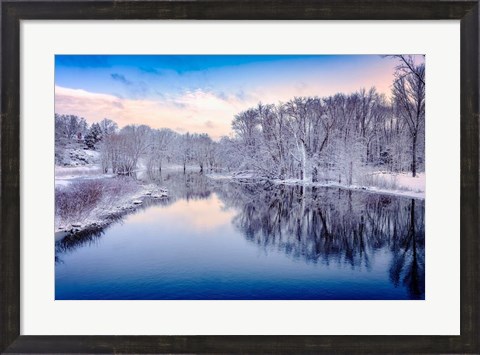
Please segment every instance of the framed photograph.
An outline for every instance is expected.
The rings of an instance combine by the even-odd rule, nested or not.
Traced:
[[[64,2],[7,1],[2,3],[1,238],[1,351],[7,353],[226,353],[234,352],[353,353],[480,353],[478,321],[479,248],[478,1],[317,2],[243,1],[232,3],[206,0],[193,2],[176,1]]]

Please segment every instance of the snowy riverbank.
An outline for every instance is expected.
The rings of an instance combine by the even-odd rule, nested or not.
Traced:
[[[277,179],[269,180],[276,184],[313,186],[324,187],[332,187],[376,193],[415,198],[418,199],[425,199],[425,173],[421,173],[414,177],[407,173],[399,173],[377,172],[368,176],[368,183],[347,185],[337,183],[333,181],[318,182],[314,183],[310,181],[305,181],[298,179],[291,179],[283,180]],[[228,174],[216,173],[206,175],[210,178],[218,180],[235,180],[245,182],[261,179],[249,173],[235,174]]]
[[[114,175],[98,174],[99,170],[94,167],[83,167],[81,168],[61,168],[56,171],[55,190],[55,239],[59,240],[68,235],[72,235],[85,231],[102,229],[125,214],[130,213],[141,207],[146,200],[153,200],[168,197],[168,191],[153,184],[143,185],[129,177],[119,177]]]
[[[124,215],[135,211],[150,201],[168,197],[168,191],[153,184],[143,184],[137,180],[112,174],[102,174],[98,165],[77,167],[56,167],[55,184],[55,194],[56,198],[55,235],[57,240],[69,235],[73,235],[90,230],[100,230]],[[275,179],[269,181],[275,184],[329,187],[400,196],[419,199],[425,199],[425,174],[421,173],[416,177],[412,177],[405,173],[394,174],[385,172],[376,172],[364,178],[362,183],[357,182],[351,185],[339,184],[333,181],[326,181],[313,183],[296,179],[281,180]],[[226,174],[218,173],[206,174],[210,179],[236,181],[244,183],[251,183],[261,180],[267,180],[248,172],[233,174]]]

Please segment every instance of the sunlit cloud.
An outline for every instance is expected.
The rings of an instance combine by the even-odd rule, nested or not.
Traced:
[[[104,118],[114,119],[121,127],[131,124],[145,124],[155,128],[168,128],[178,131],[197,133],[207,133],[215,139],[230,133],[231,120],[236,113],[248,107],[249,103],[243,102],[233,97],[222,99],[212,93],[199,90],[192,92],[188,92],[175,98],[156,100],[119,98],[113,95],[89,92],[79,89],[70,89],[57,86],[55,90],[55,112],[61,114],[73,114],[83,117],[90,123],[97,122]]]
[[[358,85],[354,83],[347,86],[341,83],[337,85],[324,84],[320,82],[314,84],[300,83],[296,85],[275,85],[253,89],[248,94],[242,93],[225,94],[199,89],[174,95],[164,95],[156,99],[142,99],[122,98],[117,96],[99,93],[94,93],[79,89],[73,89],[56,86],[55,95],[55,112],[62,114],[74,114],[86,118],[89,123],[96,122],[106,117],[115,120],[121,127],[131,124],[145,124],[155,128],[169,128],[182,133],[188,132],[195,133],[208,133],[212,138],[217,139],[231,134],[231,122],[236,114],[256,105],[260,102],[267,103],[285,102],[296,96],[322,96],[331,95],[337,92],[354,92],[363,87],[369,87],[375,85]],[[376,81],[378,88],[382,89],[380,78],[372,76],[372,80]],[[382,85],[388,88],[391,82],[386,80]]]
[[[266,104],[284,102],[299,96],[329,96],[340,92],[349,94],[364,88],[376,87],[377,91],[390,97],[396,60],[379,56],[326,56],[298,58],[280,57],[257,58],[253,56],[201,56],[197,57],[181,56],[110,56],[104,60],[95,57],[67,56],[58,60],[56,72],[55,112],[62,114],[73,114],[84,117],[90,124],[106,117],[115,121],[122,127],[131,124],[145,124],[155,128],[169,128],[181,133],[208,133],[214,140],[231,133],[231,122],[235,115],[262,102]]]

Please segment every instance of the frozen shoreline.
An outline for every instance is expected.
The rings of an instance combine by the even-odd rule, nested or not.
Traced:
[[[125,215],[135,211],[142,207],[147,200],[151,201],[168,197],[168,191],[153,184],[144,185],[136,182],[130,184],[129,189],[121,190],[116,194],[103,196],[86,214],[78,218],[73,217],[63,220],[56,212],[55,231],[55,240],[57,241],[69,236],[73,236],[90,231],[101,230]],[[76,183],[81,183],[87,181],[99,184],[100,191],[111,186],[111,184],[115,184],[115,176],[105,174],[84,176],[73,174],[74,175],[60,176],[56,177],[55,183],[56,191],[61,191],[69,193],[74,188]]]
[[[125,193],[109,197],[103,200],[90,211],[87,217],[75,221],[69,220],[68,223],[56,221],[55,228],[55,241],[60,240],[67,236],[73,236],[90,231],[101,230],[125,215],[134,212],[143,206],[144,202],[168,197],[168,191],[153,184],[145,185],[138,183],[131,191],[127,189]],[[297,179],[289,179],[283,180],[258,177],[251,173],[245,172],[234,174],[211,173],[206,175],[209,179],[221,180],[240,181],[244,183],[252,183],[259,180],[269,181],[277,185],[330,187],[372,193],[419,199],[425,199],[425,174],[421,173],[418,177],[413,178],[404,174],[393,174],[382,172],[377,172],[373,174],[375,182],[383,187],[356,184],[352,185],[339,184],[331,181],[318,182],[314,183]],[[56,171],[55,188],[61,190],[68,190],[75,187],[76,183],[88,181],[97,181],[101,183],[112,183],[117,177],[111,174],[102,174],[97,166],[85,166],[87,167],[67,168],[60,167]],[[383,186],[394,187],[385,189]],[[175,166],[172,170],[177,170]]]
[[[286,185],[293,186],[302,185],[306,186],[329,187],[339,188],[348,190],[361,191],[373,193],[391,195],[403,197],[407,197],[425,200],[425,174],[423,173],[419,174],[417,178],[410,177],[405,174],[397,174],[395,177],[393,174],[381,173],[376,174],[394,186],[397,183],[399,188],[393,189],[383,188],[376,186],[368,186],[352,184],[352,185],[339,184],[334,182],[318,182],[314,183],[309,181],[305,181],[298,179],[288,179],[284,180],[276,179],[269,179],[260,177],[256,177],[250,174],[206,174],[209,178],[217,180],[241,180],[246,181],[263,180],[267,180],[279,185]],[[388,180],[394,180],[400,180],[394,183]]]

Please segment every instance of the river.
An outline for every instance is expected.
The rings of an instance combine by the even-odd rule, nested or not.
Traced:
[[[424,200],[342,189],[279,185],[263,181],[244,183],[211,179],[198,173],[169,172],[145,178],[169,189],[169,199],[148,202],[140,209],[100,232],[79,238],[70,238],[56,243],[55,282],[55,299],[60,300],[276,300],[350,300],[425,299],[425,263]]]

